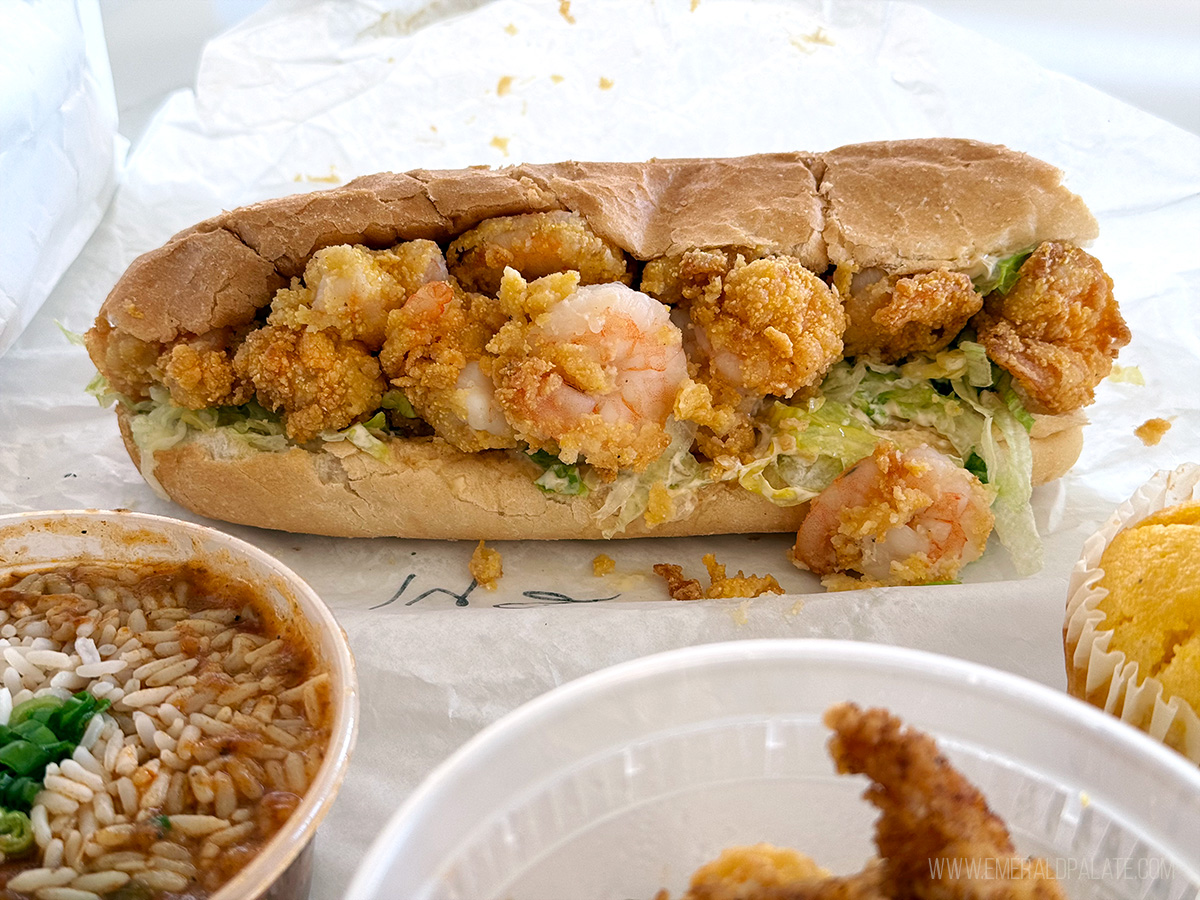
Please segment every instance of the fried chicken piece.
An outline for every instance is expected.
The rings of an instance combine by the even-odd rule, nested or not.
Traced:
[[[1020,268],[1017,282],[1006,295],[996,291],[986,298],[983,310],[971,320],[989,357],[1010,373],[1028,408],[1035,413],[1061,414],[1086,406],[1094,400],[1094,387],[1109,374],[1118,350],[1129,342],[1131,336],[1112,293],[1112,281],[1095,258],[1070,244],[1047,242],[1040,245]]]
[[[384,345],[379,357],[384,371],[438,436],[464,452],[515,447],[516,439],[496,400],[490,373],[491,359],[484,359],[486,345],[506,319],[497,301],[480,294],[466,292],[449,282],[429,282],[410,295],[401,308],[389,312]]]
[[[338,245],[319,250],[307,263],[303,279],[293,279],[291,287],[279,290],[272,304],[268,324],[310,331],[333,329],[345,340],[357,340],[377,352],[384,344],[389,313],[401,306],[409,295],[426,283],[449,281],[445,260],[437,244],[428,240],[413,240],[384,250],[374,251],[360,245]]]
[[[578,271],[582,285],[610,282],[633,283],[623,250],[598,235],[577,212],[553,211],[487,219],[450,243],[447,253],[449,270],[465,289],[495,295],[498,291],[505,268],[511,267],[529,280],[560,272]]]
[[[156,342],[147,342],[114,328],[107,320],[99,319],[93,328],[84,337],[85,346],[93,363],[115,391],[134,401],[148,399],[150,387],[156,383],[155,365],[163,349],[162,345]]]
[[[169,390],[174,403],[187,408],[196,410],[220,406],[236,406],[248,402],[254,395],[253,385],[239,377],[234,369],[233,356],[240,341],[231,329],[225,328],[208,332],[203,335],[178,341],[165,348],[155,364],[162,382]]]
[[[335,331],[297,331],[279,326],[267,325],[249,334],[234,356],[234,369],[237,375],[253,384],[260,404],[275,411],[283,411],[287,436],[298,442],[310,441],[322,431],[343,429],[364,415],[379,409],[386,384],[377,361],[360,342],[341,338]]]
[[[983,305],[983,300],[966,274],[942,268],[934,271],[902,276],[885,276],[879,269],[855,273],[852,279],[838,278],[835,282],[849,280],[848,290],[844,291],[847,322],[844,338],[846,356],[869,355],[890,363],[918,352],[932,353],[947,346]]]
[[[874,782],[863,795],[881,811],[874,839],[885,870],[881,885],[884,895],[898,898],[1016,900],[1065,897],[1049,870],[1017,855],[1004,823],[989,809],[982,794],[941,755],[932,737],[905,727],[884,709],[863,710],[848,702],[828,709],[823,721],[835,732],[830,741],[830,752],[840,773],[865,774]]]

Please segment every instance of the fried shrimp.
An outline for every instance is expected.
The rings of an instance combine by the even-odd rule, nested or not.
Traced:
[[[966,274],[942,268],[931,272],[900,276],[886,276],[879,270],[873,269],[855,273],[852,278],[835,280],[848,282],[844,290],[847,325],[844,336],[845,356],[871,355],[889,363],[917,353],[931,353],[946,347],[983,305],[983,300]]]
[[[840,298],[793,256],[770,256],[747,260],[740,251],[728,250],[690,250],[679,257],[653,261],[643,271],[642,285],[662,300],[679,304],[675,316],[683,329],[690,358],[696,360],[695,382],[686,389],[676,410],[677,417],[700,424],[697,449],[710,458],[748,454],[758,441],[751,417],[765,395],[788,397],[819,382],[842,354],[841,334],[846,324]]]
[[[157,381],[157,362],[163,350],[163,344],[142,340],[121,330],[116,329],[102,316],[84,338],[86,348],[92,361],[107,380],[112,389],[134,400],[143,400],[149,397],[149,390]]]
[[[235,372],[232,347],[236,347],[238,342],[231,334],[231,329],[216,329],[199,337],[179,341],[164,349],[156,364],[162,375],[162,382],[169,390],[173,401],[178,405],[197,410],[217,406],[236,406],[248,402],[254,395],[254,387]]]
[[[623,250],[597,235],[579,214],[565,210],[488,219],[463,234],[450,244],[447,254],[449,270],[465,289],[496,295],[505,269],[511,267],[527,279],[534,279],[554,273],[577,270],[582,284],[596,284],[610,282],[631,283],[632,279]]]
[[[409,295],[425,284],[449,279],[445,261],[438,244],[427,240],[413,240],[382,251],[375,251],[359,245],[336,245],[318,251],[306,265],[304,279],[293,279],[291,287],[280,290],[273,301],[268,324],[315,331],[334,329],[343,339],[360,341],[371,350],[378,351],[383,344],[389,312],[401,306]]]
[[[322,431],[344,429],[360,417],[379,409],[385,384],[378,362],[360,342],[340,338],[335,331],[296,331],[278,326],[268,325],[249,334],[236,353],[233,366],[237,375],[253,384],[259,402],[275,411],[282,411],[288,437],[298,442],[310,441]]]
[[[885,709],[863,709],[851,703],[840,703],[827,710],[823,722],[834,731],[828,747],[839,774],[866,775],[872,782],[863,796],[881,811],[875,826],[875,843],[878,855],[853,875],[832,875],[803,853],[766,844],[731,847],[695,872],[683,900],[939,900],[1064,900],[1050,864],[1018,855],[1004,822],[990,810],[982,793],[948,762],[930,736],[905,726]],[[655,900],[668,900],[665,890]]]
[[[791,397],[796,391],[817,383],[841,356],[845,320],[841,301],[821,280],[793,257],[777,256],[746,262],[739,258],[724,277],[719,295],[710,289],[692,301],[688,308],[711,381],[724,381],[744,393]]]
[[[941,755],[933,738],[905,726],[884,709],[863,710],[848,702],[829,709],[823,720],[834,732],[829,749],[840,774],[864,774],[874,782],[864,796],[881,811],[875,830],[876,845],[883,862],[882,895],[892,897],[939,898],[986,898],[990,900],[1059,899],[1064,896],[1049,866],[1037,866],[1017,854],[1004,822],[989,809],[983,795]],[[937,860],[988,861],[991,865],[935,866]]]
[[[430,282],[413,293],[400,308],[390,312],[380,361],[385,373],[437,435],[464,452],[513,447],[516,443],[512,430],[495,400],[494,387],[484,365],[490,370],[491,359],[483,360],[486,346],[504,319],[496,301],[479,294],[469,294],[447,282]]]
[[[497,399],[518,435],[535,449],[545,449],[571,464],[582,457],[595,467],[612,471],[623,467],[642,471],[671,443],[665,427],[679,389],[687,381],[687,364],[680,331],[670,320],[668,309],[659,302],[620,283],[575,287],[575,274],[554,276],[527,284],[511,269],[506,275],[500,299],[508,308],[524,306],[527,315],[507,323],[487,347],[496,357],[494,372]]]
[[[1006,294],[995,291],[986,298],[983,310],[971,321],[990,358],[1010,373],[1032,412],[1060,414],[1092,403],[1096,385],[1109,374],[1118,350],[1129,342],[1131,336],[1112,294],[1112,282],[1097,259],[1069,244],[1045,242],[1022,264],[1015,286]]]
[[[842,473],[814,500],[798,532],[792,558],[797,565],[823,576],[852,571],[880,584],[916,584],[955,579],[961,566],[981,556],[994,523],[989,492],[976,477],[931,447],[921,446],[903,452],[884,442],[869,456]]]

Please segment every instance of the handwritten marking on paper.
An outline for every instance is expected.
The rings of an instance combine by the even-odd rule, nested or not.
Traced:
[[[798,49],[806,53],[812,53],[815,49],[816,45],[834,46],[835,42],[822,27],[817,27],[812,33],[796,36],[791,38],[791,44]]]
[[[505,156],[509,155],[508,147],[510,140],[509,138],[503,138],[495,135],[490,142],[491,146],[500,150]]]
[[[602,90],[607,90],[611,89],[614,85],[613,80],[602,76],[599,80],[599,88]]]
[[[559,5],[559,14],[570,24],[575,24],[576,20],[570,12],[571,0],[560,0]]]
[[[404,606],[411,606],[432,596],[443,595],[454,598],[456,606],[462,607],[469,605],[469,595],[479,586],[477,581],[473,579],[463,592],[456,592],[446,588],[430,588],[412,597],[404,602]],[[401,598],[415,579],[417,575],[410,573],[405,579],[400,588],[387,600],[369,608],[373,610],[382,608],[390,605]]]
[[[511,92],[514,79],[514,77],[510,75],[505,75],[500,78],[496,89],[497,96],[504,96]]]
[[[529,601],[512,601],[496,604],[494,608],[515,609],[521,609],[564,604],[605,602],[614,600],[621,596],[620,593],[605,597],[585,598],[575,598],[559,592],[530,590],[523,592],[522,596],[529,598]]]
[[[409,607],[432,597],[442,597],[453,598],[455,607],[465,607],[470,605],[470,596],[481,585],[473,578],[464,590],[456,591],[446,587],[434,587],[423,590],[404,599],[417,577],[415,573],[410,573],[404,579],[401,585],[388,599],[368,608],[373,611],[390,606],[400,600],[404,607]],[[556,591],[528,590],[521,593],[526,601],[513,601],[497,604],[493,608],[519,609],[551,605],[604,602],[614,600],[620,597],[621,593],[600,597],[576,597]]]

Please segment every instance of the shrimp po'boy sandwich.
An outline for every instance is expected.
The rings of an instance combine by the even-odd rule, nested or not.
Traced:
[[[1006,148],[962,140],[922,140],[848,146],[826,153],[624,163],[577,163],[373,175],[332,190],[258,203],[204,221],[136,260],[112,290],[85,341],[101,374],[94,391],[114,398],[126,447],[151,486],[198,514],[255,526],[332,535],[468,539],[542,539],[792,531],[797,563],[822,575],[844,572],[882,583],[944,581],[981,553],[993,528],[1021,566],[1033,566],[1039,546],[1029,501],[1032,486],[1061,476],[1079,456],[1083,410],[1129,335],[1100,262],[1081,249],[1098,231],[1093,217],[1052,166]]]

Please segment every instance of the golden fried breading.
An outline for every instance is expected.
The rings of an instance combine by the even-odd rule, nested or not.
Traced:
[[[966,274],[943,269],[903,276],[886,276],[876,269],[856,274],[845,297],[847,324],[844,337],[845,356],[870,355],[890,363],[912,354],[923,352],[931,353],[946,347],[983,305],[983,300]]]
[[[579,214],[565,210],[488,219],[461,235],[450,244],[446,256],[450,272],[467,290],[496,295],[505,269],[511,267],[528,280],[551,274],[570,270],[579,272],[582,284],[611,282],[632,283],[632,277],[623,250],[596,234]]]
[[[719,297],[723,278],[733,267],[739,257],[748,262],[760,258],[761,254],[747,248],[726,248],[722,249],[693,249],[676,256],[664,257],[646,262],[638,289],[671,306],[684,306],[710,292],[712,301]]]
[[[420,417],[443,439],[464,452],[515,447],[517,442],[494,400],[490,378],[491,360],[485,357],[485,347],[505,319],[497,300],[465,291],[449,282],[430,282],[412,293],[401,308],[389,312],[385,340],[379,359],[392,384],[401,389]]]
[[[216,335],[209,333],[199,340],[178,342],[165,349],[156,363],[162,374],[162,383],[169,389],[173,403],[196,410],[220,406],[236,406],[246,403],[254,394],[254,386],[239,378],[234,369],[233,359],[223,340],[218,340]]]
[[[501,553],[493,548],[487,547],[485,541],[481,540],[475,548],[468,565],[468,570],[477,583],[488,590],[495,590],[498,582],[503,574]]]
[[[716,561],[714,553],[704,554],[702,560],[708,572],[710,587],[706,590],[702,588],[698,580],[685,578],[682,567],[672,564],[661,563],[653,566],[653,570],[666,580],[669,595],[675,600],[687,600],[725,598],[754,598],[766,593],[785,593],[774,576],[745,575],[740,569],[735,576],[727,576],[725,565]]]
[[[793,257],[777,256],[745,262],[740,257],[723,277],[710,283],[721,286],[719,292],[709,289],[692,301],[688,308],[705,359],[699,378],[707,383],[724,382],[745,393],[791,397],[796,391],[817,383],[841,356],[845,316],[840,299],[825,283]]]
[[[1011,373],[1031,412],[1062,414],[1092,403],[1095,386],[1109,374],[1118,350],[1129,342],[1131,336],[1112,294],[1112,282],[1096,259],[1073,245],[1049,242],[1041,244],[1020,268],[1018,281],[1006,295],[997,291],[987,296],[983,310],[971,321],[990,358]]]
[[[341,339],[335,331],[298,332],[284,327],[267,325],[249,334],[234,356],[234,368],[237,376],[253,383],[259,403],[275,411],[283,411],[287,436],[298,442],[312,440],[320,431],[344,429],[358,418],[379,408],[386,384],[377,361],[359,341]]]
[[[375,352],[383,346],[389,313],[401,306],[409,295],[426,283],[447,281],[449,277],[441,251],[437,244],[428,240],[413,240],[384,250],[374,251],[360,245],[337,245],[320,250],[307,262],[303,281],[293,278],[291,287],[279,290],[272,304],[268,324],[313,331],[334,328],[344,340],[358,340]]]
[[[149,388],[158,381],[156,363],[163,349],[162,345],[156,342],[146,342],[123,331],[116,330],[106,319],[100,318],[84,338],[85,346],[93,363],[109,383],[111,388],[132,400],[143,400],[149,398]]]
[[[863,795],[882,812],[876,824],[876,845],[884,866],[883,890],[886,896],[922,898],[984,898],[1002,900],[1064,897],[1051,871],[1017,855],[1004,823],[989,809],[982,794],[941,755],[932,737],[904,727],[901,721],[882,709],[863,710],[848,702],[828,709],[823,721],[835,732],[830,741],[830,752],[840,773],[865,774],[874,782]]]
[[[809,857],[791,849],[761,843],[756,845],[728,847],[715,859],[705,864],[694,873],[684,900],[756,900],[775,888],[794,887],[797,883],[827,879],[831,873],[817,864]]]
[[[479,294],[467,293],[447,282],[431,282],[412,294],[402,307],[388,313],[386,335],[379,357],[383,370],[395,385],[408,392],[416,390],[445,389],[453,386],[467,362],[481,357],[488,342],[506,319],[496,301]]]

